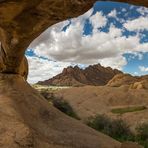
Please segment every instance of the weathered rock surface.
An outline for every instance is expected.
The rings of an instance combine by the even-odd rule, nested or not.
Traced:
[[[88,148],[120,148],[120,143],[116,141],[109,137],[97,132],[92,129],[69,117],[65,115],[56,109],[51,105],[43,98],[30,86],[24,80],[21,76],[16,75],[12,75],[0,74],[0,134],[0,147],[3,148],[83,148],[81,147]]]
[[[148,75],[143,76],[139,77],[137,76],[133,76],[129,74],[125,74],[121,73],[123,74],[118,74],[113,77],[107,84],[107,86],[115,87],[119,87],[125,85],[130,85],[130,88],[133,89],[147,89],[148,87]]]
[[[97,64],[88,67],[84,69],[80,69],[78,66],[65,68],[62,73],[61,73],[54,77],[48,80],[41,82],[37,83],[43,85],[48,85],[65,86],[78,86],[91,85],[100,86],[98,85],[103,85],[107,84],[109,80],[113,78],[116,74],[123,73],[120,71],[115,69],[113,70],[112,68],[108,67],[106,68],[100,65],[101,64]]]
[[[127,74],[119,74],[115,76],[108,82],[107,86],[116,87],[118,87],[124,85],[128,85],[132,84],[138,80],[137,78],[132,76],[133,75]]]
[[[143,80],[136,82],[135,83],[130,85],[130,88],[133,89],[148,89],[148,78],[147,80]]]

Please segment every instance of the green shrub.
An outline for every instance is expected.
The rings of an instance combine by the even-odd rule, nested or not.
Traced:
[[[148,148],[148,123],[146,123],[139,125],[136,129],[136,133],[138,134],[134,135],[130,130],[129,127],[123,120],[119,119],[115,119],[113,120],[104,115],[98,115],[93,118],[89,118],[87,122],[87,125],[96,130],[102,132],[107,135],[108,135],[117,140],[122,142],[127,141],[133,141],[138,143],[144,146],[144,148]]]
[[[140,125],[135,129],[137,130],[136,141],[137,141],[145,147],[143,148],[148,148],[148,124],[146,123],[144,123]]]
[[[134,139],[134,136],[130,130],[128,125],[122,120],[120,119],[116,119],[118,120],[112,120],[111,123],[110,128],[108,132],[109,132],[108,135],[120,141],[129,141]]]
[[[136,106],[132,107],[118,108],[112,109],[111,112],[117,114],[122,114],[126,113],[131,112],[141,111],[147,109],[147,107],[143,106]]]
[[[134,139],[134,137],[130,130],[128,126],[123,120],[119,119],[115,120],[111,120],[111,119],[104,115],[97,115],[97,116],[91,119],[87,122],[87,125],[93,128],[110,136],[117,140],[121,141],[125,141]]]
[[[138,135],[141,140],[147,140],[148,138],[148,124],[144,123],[140,125],[135,129],[137,129]]]
[[[110,120],[107,116],[103,115],[98,115],[93,118],[89,118],[87,124],[89,126],[99,131],[104,132],[105,132],[106,128],[110,125]]]
[[[53,99],[52,104],[53,102],[53,106],[60,110],[62,112],[68,115],[69,116],[79,120],[80,119],[74,111],[73,109],[69,104],[69,103],[64,100],[59,98],[60,99],[55,98],[57,99]]]
[[[41,91],[40,93],[48,102],[53,104],[53,106],[57,108],[57,109],[71,117],[75,118],[76,119],[80,120],[80,119],[76,113],[75,113],[73,109],[67,101],[66,101],[61,97],[59,97],[55,96],[54,92],[53,91],[43,90],[45,91]]]

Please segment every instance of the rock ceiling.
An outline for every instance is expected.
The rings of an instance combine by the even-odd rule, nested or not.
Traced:
[[[0,39],[1,43],[0,58],[0,71],[3,73],[13,73],[20,74],[26,77],[28,72],[28,68],[27,61],[24,56],[25,51],[31,42],[38,36],[46,29],[52,25],[59,22],[69,18],[76,17],[82,14],[92,7],[92,6],[96,0],[40,0],[0,0]],[[113,1],[126,2],[132,4],[145,6],[148,7],[148,0],[115,0]]]

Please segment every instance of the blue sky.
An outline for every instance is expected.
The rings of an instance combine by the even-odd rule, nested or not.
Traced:
[[[148,9],[141,7],[134,6],[122,3],[108,2],[97,2],[92,9],[82,16],[77,18],[68,20],[58,24],[48,29],[31,44],[26,54],[30,65],[30,69],[29,82],[33,83],[38,81],[47,79],[61,72],[63,68],[64,68],[70,65],[79,65],[82,67],[92,64],[100,63],[104,66],[108,66],[122,70],[124,72],[129,73],[133,75],[143,75],[148,74]]]

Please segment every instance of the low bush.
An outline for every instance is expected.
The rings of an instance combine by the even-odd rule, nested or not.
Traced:
[[[109,127],[110,123],[110,120],[107,116],[103,115],[98,115],[93,118],[89,118],[87,122],[87,125],[99,131],[104,132],[105,132],[107,127]]]
[[[110,136],[117,140],[122,141],[120,142],[125,141],[127,141],[133,139],[134,139],[134,137],[130,130],[128,126],[123,120],[119,119],[115,120],[111,120],[111,119],[104,115],[97,115],[97,116],[91,119],[89,119],[88,123],[87,121],[87,125],[93,128]]]
[[[112,120],[110,124],[111,124],[110,127],[108,135],[120,141],[129,141],[134,140],[134,136],[130,130],[129,126],[122,120],[120,119],[116,119],[118,120]]]
[[[137,130],[136,141],[137,141],[145,147],[143,148],[148,148],[148,124],[146,123],[144,123],[140,125],[135,129]]]
[[[104,115],[98,115],[92,118],[89,118],[87,122],[87,125],[94,129],[112,137],[113,138],[121,142],[127,141],[131,141],[139,143],[139,144],[144,146],[144,148],[148,148],[148,123],[144,123],[140,125],[136,128],[136,135],[131,132],[128,125],[122,120],[120,119],[111,119],[108,117]]]
[[[44,90],[40,91],[40,93],[48,102],[53,104],[53,106],[57,108],[57,109],[71,117],[76,118],[74,119],[80,120],[80,119],[76,113],[75,113],[73,109],[67,101],[66,101],[61,97],[57,97],[54,93],[54,91],[52,91]]]
[[[55,98],[57,99],[53,99],[52,104],[53,102],[53,106],[60,110],[62,112],[68,115],[69,116],[79,120],[79,118],[72,108],[69,104],[69,103],[64,100],[59,98],[60,99]]]

